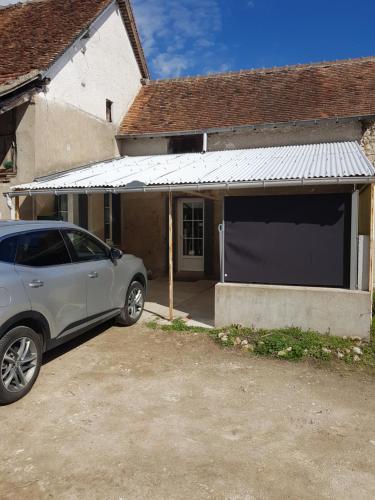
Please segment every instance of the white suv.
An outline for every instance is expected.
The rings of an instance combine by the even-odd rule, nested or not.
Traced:
[[[104,321],[115,317],[121,324],[131,325],[137,322],[143,310],[147,285],[147,275],[142,260],[131,255],[125,255],[118,249],[109,247],[93,235],[74,225],[62,222],[12,221],[0,221],[0,404],[9,404],[23,397],[31,388],[39,373],[43,352],[62,343]]]

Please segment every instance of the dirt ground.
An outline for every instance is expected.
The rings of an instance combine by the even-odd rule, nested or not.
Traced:
[[[0,408],[1,434],[0,499],[77,499],[314,499],[375,499],[375,378],[369,374],[337,372],[300,364],[257,358],[223,349],[203,334],[161,333],[140,325],[129,329],[111,328],[86,335],[83,339],[50,354],[32,391],[26,398],[11,406]]]

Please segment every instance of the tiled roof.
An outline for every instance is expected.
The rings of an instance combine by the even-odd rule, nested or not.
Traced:
[[[169,133],[261,124],[369,115],[375,115],[375,57],[342,61],[238,72],[196,77],[154,81],[143,87],[121,125],[120,134],[136,134]]]
[[[25,3],[20,3],[4,8],[0,8],[0,90],[11,89],[22,81],[26,81],[47,68],[83,33],[87,30],[92,23],[113,0],[35,0]],[[129,0],[117,0],[143,76],[147,77],[148,73],[131,10]]]

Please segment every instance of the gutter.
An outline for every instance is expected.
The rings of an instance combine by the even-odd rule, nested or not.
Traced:
[[[184,184],[158,185],[147,185],[136,187],[91,187],[81,188],[47,188],[16,190],[3,193],[8,199],[19,196],[53,195],[74,194],[124,193],[168,192],[176,192],[218,190],[224,190],[229,191],[234,189],[255,188],[290,187],[306,187],[326,185],[328,186],[370,184],[375,183],[375,176],[356,177],[325,178],[313,179],[279,180],[232,182],[208,183]]]
[[[5,85],[0,86],[0,99],[7,98],[8,95],[16,92],[24,87],[36,82],[41,79],[40,72],[38,71],[34,71],[26,75],[21,77]]]
[[[30,101],[35,93],[42,91],[49,82],[48,79],[43,79],[39,74],[37,77],[31,80],[24,83],[16,88],[13,88],[8,92],[4,95],[0,95],[0,115],[26,102]]]
[[[273,129],[294,126],[311,126],[318,125],[322,123],[349,123],[355,121],[360,122],[366,120],[375,121],[375,114],[369,115],[358,115],[347,117],[337,117],[302,120],[293,120],[285,122],[261,123],[245,125],[211,128],[194,129],[181,131],[178,130],[169,132],[157,132],[122,134],[117,134],[116,139],[137,139],[150,138],[167,137],[189,135],[200,135],[205,133],[210,134],[243,132],[250,131],[254,131],[262,129]]]

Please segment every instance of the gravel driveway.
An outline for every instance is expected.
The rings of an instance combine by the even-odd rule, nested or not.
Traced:
[[[375,377],[360,373],[335,372],[302,364],[255,358],[222,349],[203,334],[161,333],[139,325],[128,329],[112,328],[87,335],[82,343],[76,342],[52,354],[44,365],[39,379],[29,396],[12,406],[0,408],[1,429],[0,498],[117,499],[302,499],[309,498],[375,499]]]

